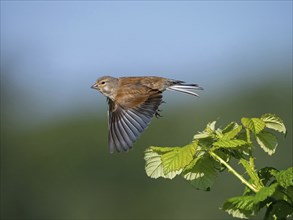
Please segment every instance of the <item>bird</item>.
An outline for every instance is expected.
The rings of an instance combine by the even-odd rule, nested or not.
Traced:
[[[134,143],[148,126],[154,116],[158,118],[160,114],[159,106],[164,103],[162,93],[166,90],[176,91],[186,93],[195,96],[199,95],[192,90],[202,90],[204,89],[197,84],[188,84],[183,81],[170,79],[157,76],[142,76],[120,77],[118,78],[110,76],[103,76],[98,78],[91,88],[97,90],[105,96],[106,96],[108,104],[108,145],[110,153],[116,152],[126,152],[132,148]]]

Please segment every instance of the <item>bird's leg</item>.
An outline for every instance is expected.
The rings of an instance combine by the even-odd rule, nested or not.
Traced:
[[[159,109],[157,109],[155,113],[155,117],[157,118],[162,117],[164,116],[161,116],[159,112],[163,111]],[[160,103],[161,104],[167,103],[166,102],[162,100]]]

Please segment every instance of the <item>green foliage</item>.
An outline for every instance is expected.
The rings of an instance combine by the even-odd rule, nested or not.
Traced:
[[[280,185],[281,186],[285,188],[290,187],[288,186],[293,186],[293,167],[291,167],[286,170],[280,171],[280,172],[276,174],[276,177],[275,175],[277,181]]]
[[[274,135],[269,132],[265,131],[261,131],[260,133],[256,134],[256,139],[261,148],[270,155],[271,155],[276,152],[275,151],[278,144],[277,139]]]
[[[183,177],[191,183],[195,188],[209,191],[214,182],[217,175],[215,168],[213,159],[207,154],[203,154],[203,155],[198,157],[194,159],[190,166],[186,167],[186,168],[183,173]]]
[[[182,171],[182,169],[188,165],[193,160],[193,156],[196,150],[197,145],[193,144],[182,147],[177,147],[172,149],[172,150],[165,153],[161,155],[162,162],[163,168],[163,172],[166,174],[173,171]]]
[[[245,127],[247,128],[252,132],[256,134],[260,133],[265,127],[266,126],[265,122],[261,119],[257,118],[242,118],[241,121],[244,126]]]
[[[275,130],[283,133],[286,134],[286,128],[282,120],[282,119],[277,116],[273,114],[265,114],[261,116],[261,120],[263,120],[264,121],[267,128],[273,129]]]
[[[242,125],[232,122],[222,129],[216,127],[216,121],[207,124],[206,128],[201,132],[195,134],[192,143],[188,144],[183,147],[150,147],[145,151],[146,171],[147,175],[152,178],[165,178],[172,179],[180,175],[189,182],[197,189],[204,190],[210,190],[218,174],[226,169],[240,180],[245,186],[243,195],[230,198],[224,202],[222,209],[234,217],[241,218],[248,218],[257,214],[261,208],[266,208],[265,219],[285,219],[293,214],[293,167],[280,171],[274,168],[268,167],[256,170],[254,162],[253,152],[256,144],[269,155],[274,154],[278,144],[276,136],[270,131],[272,130],[286,134],[286,129],[282,119],[273,114],[265,114],[258,118],[241,118]],[[231,159],[236,159],[243,167],[248,177],[248,180],[241,174],[234,169],[230,164]]]

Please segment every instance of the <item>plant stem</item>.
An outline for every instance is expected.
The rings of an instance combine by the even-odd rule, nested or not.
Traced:
[[[244,184],[254,192],[258,192],[258,190],[252,185],[242,176],[235,170],[225,161],[219,156],[213,152],[211,151],[209,152],[211,156],[222,164],[232,173]]]

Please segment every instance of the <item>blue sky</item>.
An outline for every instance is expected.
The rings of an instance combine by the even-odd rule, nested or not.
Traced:
[[[198,83],[204,87],[206,93],[218,91],[220,89],[228,92],[239,85],[261,83],[264,79],[276,75],[292,81],[292,76],[287,74],[292,68],[292,1],[129,1],[1,1],[1,74],[5,74],[4,69],[9,68],[9,81],[24,94],[28,94],[32,103],[43,110],[50,107],[50,112],[59,112],[76,104],[94,106],[97,94],[88,88],[102,75],[124,76],[131,75],[158,75]]]

